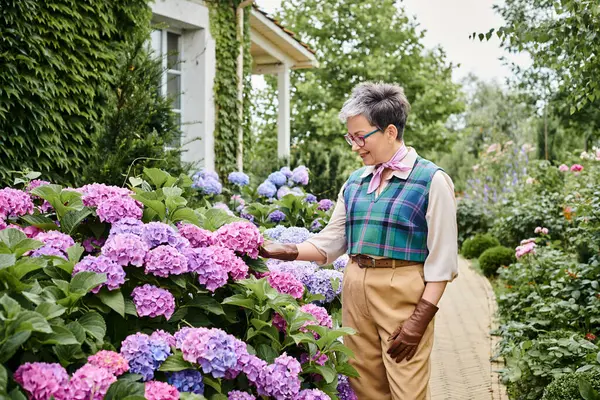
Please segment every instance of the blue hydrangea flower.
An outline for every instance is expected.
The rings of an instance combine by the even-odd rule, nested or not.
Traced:
[[[273,198],[277,192],[277,188],[273,183],[269,181],[266,181],[259,185],[257,189],[257,193],[261,196],[263,196],[269,198]]]
[[[310,194],[307,194],[304,200],[308,203],[311,204],[317,202],[317,197],[315,195],[308,193]]]
[[[249,176],[242,172],[233,172],[228,175],[228,179],[230,183],[240,186],[245,186],[249,184]]]
[[[204,169],[201,170],[195,173],[192,178],[193,180],[200,179],[205,179],[210,178],[219,181],[219,177],[217,173],[215,171],[211,171],[204,168]]]
[[[277,241],[282,233],[286,231],[286,227],[282,225],[275,226],[277,227],[266,229],[264,232],[264,234],[272,239]]]
[[[180,392],[189,392],[202,395],[204,392],[204,385],[201,372],[195,370],[190,369],[174,372],[168,375],[167,382],[176,388]]]
[[[290,168],[286,166],[281,168],[280,171],[282,173],[287,177],[285,178],[290,178],[292,176],[292,172]]]
[[[269,181],[275,185],[276,187],[280,187],[286,183],[287,179],[286,175],[279,171],[278,171],[271,173],[267,179]]]
[[[329,303],[334,300],[335,297],[341,293],[342,285],[343,273],[337,270],[323,269],[319,269],[313,274],[306,277],[304,282],[309,292],[313,294],[320,294],[326,297],[323,301],[318,301],[317,304],[322,304]],[[337,288],[334,292],[332,283],[336,280],[339,280],[337,284]]]
[[[314,235],[305,228],[301,227],[289,227],[285,231],[281,233],[277,241],[281,243],[291,243],[298,244],[303,242]]]
[[[342,271],[344,270],[349,260],[349,255],[345,254],[336,259],[333,263],[333,266],[335,270]]]
[[[158,338],[150,338],[147,334],[139,333],[128,336],[122,343],[120,354],[127,360],[130,368],[130,372],[142,375],[142,381],[149,381],[154,377],[154,373],[171,353],[170,347],[164,339]]]
[[[268,219],[271,222],[277,223],[282,221],[285,220],[286,216],[283,212],[279,210],[276,210],[269,214]]]

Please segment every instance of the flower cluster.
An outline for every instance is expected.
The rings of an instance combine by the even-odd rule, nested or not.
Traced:
[[[334,203],[332,200],[328,199],[323,199],[318,202],[318,206],[317,209],[323,211],[327,211],[331,209],[334,205]]]
[[[308,184],[309,180],[309,173],[308,169],[304,166],[300,166],[295,168],[292,172],[290,179],[293,183],[305,186]]]
[[[275,226],[277,227],[266,229],[264,232],[265,235],[273,240],[278,241],[281,234],[287,230],[286,226],[280,225]]]
[[[167,383],[158,381],[150,381],[145,383],[145,390],[144,397],[148,400],[179,400],[179,392],[176,388],[172,386]]]
[[[126,359],[120,354],[113,351],[101,350],[95,354],[88,357],[88,363],[92,365],[106,369],[114,375],[119,376],[128,371],[129,367]]]
[[[294,397],[294,400],[331,400],[331,398],[325,393],[318,389],[306,389],[301,391],[300,391],[296,397]]]
[[[304,279],[304,283],[310,293],[323,295],[326,298],[322,301],[317,302],[319,303],[329,303],[334,300],[335,297],[341,293],[343,276],[343,272],[329,269],[319,269],[313,274],[308,276]],[[335,284],[335,290],[333,289]]]
[[[579,164],[575,164],[571,166],[570,170],[573,172],[580,172],[585,168],[581,165]]]
[[[351,387],[349,383],[348,377],[344,375],[338,375],[338,384],[337,388],[338,394],[338,398],[341,400],[359,400]]]
[[[217,176],[216,172],[204,169],[195,173],[192,178],[193,182],[191,187],[198,190],[202,193],[206,195],[217,195],[221,193],[223,188],[218,175]]]
[[[235,390],[228,393],[228,400],[256,400],[256,397],[249,393]]]
[[[41,242],[45,245],[44,246],[33,251],[31,255],[32,257],[36,257],[44,255],[57,256],[67,259],[67,249],[75,244],[74,240],[69,235],[56,231],[50,231],[46,232],[40,232],[33,238]]]
[[[189,392],[202,395],[204,392],[204,385],[201,372],[195,370],[190,369],[174,372],[168,375],[167,382],[174,387],[180,392]]]
[[[154,248],[160,245],[169,245],[174,247],[178,247],[182,245],[182,238],[174,228],[167,224],[159,222],[151,222],[146,224],[142,225],[141,229],[140,236],[150,249]]]
[[[91,364],[85,364],[74,373],[67,388],[65,399],[80,400],[102,400],[107,392],[111,384],[117,380],[115,376],[107,369]]]
[[[281,243],[292,243],[297,244],[301,243],[305,241],[314,235],[305,228],[301,227],[291,227],[283,231],[276,240]]]
[[[521,241],[520,246],[519,246],[515,249],[516,253],[515,252],[516,258],[520,258],[525,255],[531,253],[535,253],[535,249],[537,246],[534,238],[529,238],[531,239],[526,239]]]
[[[257,191],[258,195],[269,198],[269,199],[274,198],[277,192],[277,187],[270,181],[265,181],[258,186]]]
[[[278,188],[286,184],[287,180],[287,176],[282,172],[281,171],[277,171],[272,173],[268,176],[267,181],[270,182]]]
[[[288,294],[293,297],[297,299],[301,298],[304,292],[304,285],[295,276],[290,273],[282,272],[271,272],[267,278],[268,283],[276,290],[281,293]]]
[[[129,189],[105,185],[106,184],[93,183],[79,188],[75,190],[81,193],[84,206],[91,207],[99,207],[101,203],[107,200],[112,199],[117,197],[122,198],[126,198],[133,194]]]
[[[129,197],[115,197],[102,201],[97,208],[96,212],[101,222],[115,223],[124,218],[130,218],[141,219],[143,213],[142,209],[134,199],[128,196]]]
[[[544,235],[548,235],[549,233],[549,232],[548,228],[542,227],[536,227],[534,231],[534,233],[538,234],[540,233]]]
[[[180,235],[189,241],[191,247],[196,248],[202,247],[206,247],[210,246],[214,244],[214,236],[212,232],[198,227],[192,224],[181,224],[178,228]]]
[[[274,211],[268,215],[268,220],[271,222],[277,223],[282,221],[285,220],[286,216],[283,212],[279,210],[276,210]]]
[[[348,254],[343,254],[343,255],[337,258],[333,263],[334,270],[335,269],[339,271],[343,271],[345,268],[349,260],[349,258]]]
[[[315,318],[318,325],[327,327],[332,329],[332,320],[325,308],[312,304],[306,304],[300,307],[300,311],[307,313],[311,315]],[[303,325],[299,330],[303,332],[308,332],[306,326],[311,325],[315,325],[315,323],[311,321],[306,321]],[[313,332],[313,334],[317,340],[319,335]]]
[[[4,221],[8,218],[16,218],[28,214],[33,214],[34,205],[30,195],[20,190],[9,188],[0,189],[0,221]]]
[[[301,364],[294,358],[289,356],[285,353],[276,358],[274,363],[263,368],[260,373],[257,384],[257,390],[259,395],[267,396],[271,396],[277,399],[292,399],[300,392],[300,381],[298,376],[301,371]]]
[[[133,300],[139,317],[148,316],[152,318],[162,315],[164,315],[167,320],[170,319],[175,310],[175,300],[173,295],[167,290],[148,284],[143,284],[145,285],[136,287],[132,292]]]
[[[171,275],[179,275],[188,272],[188,262],[186,257],[175,248],[167,245],[161,245],[148,252],[145,258],[145,273],[165,278]]]
[[[49,399],[53,396],[57,399],[64,399],[65,393],[69,380],[69,376],[65,369],[59,364],[55,363],[51,364],[34,362],[36,363],[26,363],[21,365],[14,374],[14,379],[29,395],[29,400],[45,400]]]
[[[309,360],[314,362],[318,365],[322,366],[325,365],[325,364],[328,359],[328,355],[324,354],[319,351],[317,351],[317,352],[314,356],[310,357],[308,353],[305,353],[301,354],[300,358],[300,362],[303,364],[309,362]]]
[[[229,272],[233,279],[243,279],[247,276],[248,268],[246,264],[230,249],[218,246],[203,247],[205,248],[189,249],[185,251],[188,261],[188,267],[190,271],[197,273],[199,283],[206,286],[207,290],[214,291],[227,283]]]
[[[151,337],[145,334],[139,332],[129,336],[122,342],[120,353],[128,362],[131,373],[142,375],[144,381],[150,380],[154,377],[154,373],[171,353],[170,347],[165,341],[158,337]]]
[[[73,267],[73,275],[74,275],[82,271],[89,271],[97,273],[105,273],[107,278],[106,282],[93,289],[91,293],[98,293],[102,286],[106,286],[110,290],[115,290],[125,283],[125,277],[126,275],[123,269],[124,268],[107,257],[102,255],[97,257],[91,256],[86,256]]]
[[[228,181],[233,184],[241,187],[244,186],[248,185],[250,180],[248,175],[242,172],[233,172],[228,175]]]
[[[239,355],[236,351],[236,338],[219,329],[193,328],[187,332],[181,346],[184,359],[189,362],[200,364],[204,373],[210,373],[213,377],[218,378],[225,377],[227,371],[236,367],[238,362]]]
[[[102,254],[109,258],[121,266],[126,266],[130,264],[139,267],[143,266],[145,257],[149,249],[146,243],[142,241],[139,237],[133,234],[125,233],[123,234],[116,234],[108,239],[102,249]]]
[[[241,221],[243,222],[234,222],[220,227],[215,233],[215,242],[221,246],[232,250],[243,255],[245,254],[254,259],[258,258],[258,249],[263,244],[264,239],[257,227],[249,222]]]
[[[130,218],[124,218],[112,224],[109,234],[109,238],[110,238],[118,234],[132,234],[140,237],[144,223],[138,219],[129,217]]]

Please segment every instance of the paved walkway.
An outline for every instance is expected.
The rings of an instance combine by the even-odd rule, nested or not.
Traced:
[[[500,384],[496,371],[502,367],[499,363],[490,363],[493,347],[498,339],[489,334],[494,322],[496,303],[494,293],[487,279],[470,269],[468,261],[461,258],[459,262],[459,277],[448,286],[440,304],[440,310],[436,316],[435,341],[432,357],[432,365],[431,388],[432,400],[508,400],[504,386]]]

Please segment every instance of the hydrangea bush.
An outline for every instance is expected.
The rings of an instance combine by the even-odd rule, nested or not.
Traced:
[[[32,399],[96,399],[141,396],[150,399],[224,399],[267,398],[304,399],[352,399],[345,378],[357,373],[347,362],[350,354],[339,338],[354,332],[339,326],[339,291],[342,273],[334,269],[321,269],[311,264],[314,274],[290,273],[291,265],[267,265],[257,254],[266,237],[255,223],[213,207],[189,208],[200,183],[216,189],[216,176],[206,171],[193,177],[173,177],[161,170],[147,169],[142,177],[130,178],[128,189],[94,183],[80,188],[65,188],[45,182],[23,182],[24,189],[12,188],[0,189],[0,280],[6,289],[0,298],[1,334],[11,339],[0,346],[0,377],[0,397],[19,392]],[[280,171],[291,190],[308,182],[308,170]],[[281,239],[292,243],[312,235],[305,228],[283,228]],[[228,182],[239,189],[249,185],[245,176],[233,173]],[[285,200],[302,198],[289,194],[278,207],[285,214]],[[236,199],[238,205],[247,204],[242,197]],[[20,364],[26,353],[28,362]]]

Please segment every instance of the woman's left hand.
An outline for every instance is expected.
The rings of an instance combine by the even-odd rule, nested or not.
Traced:
[[[421,298],[412,315],[402,324],[396,329],[388,339],[388,342],[393,341],[387,352],[398,363],[405,359],[408,361],[415,355],[419,344],[424,334],[426,329],[438,310],[437,306]]]

